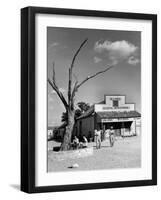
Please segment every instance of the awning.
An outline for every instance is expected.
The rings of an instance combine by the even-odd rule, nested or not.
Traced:
[[[116,121],[120,119],[121,121],[121,119],[124,120],[128,119],[129,121],[129,118],[136,118],[141,117],[141,114],[139,112],[135,111],[130,111],[118,112],[112,111],[114,112],[97,112],[97,122],[102,122],[106,120],[108,121],[116,119]]]

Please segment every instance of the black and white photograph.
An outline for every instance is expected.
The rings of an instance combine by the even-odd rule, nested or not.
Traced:
[[[35,192],[63,191],[97,189],[134,186],[153,185],[157,184],[157,132],[156,81],[157,76],[156,63],[156,15],[131,13],[82,10],[35,7],[22,8],[22,62],[21,66],[22,84],[21,93],[22,107],[21,150],[22,154],[21,171],[22,190],[30,193]]]
[[[141,68],[142,64],[141,53],[141,32],[139,31],[90,29],[57,27],[47,27],[47,78],[46,82],[47,86],[47,134],[46,138],[47,142],[47,173],[62,172],[73,172],[97,170],[137,169],[141,167],[142,128],[141,81]]]
[[[161,34],[161,26],[158,26],[158,22],[161,18],[161,8],[159,0],[149,1],[141,0],[130,1],[126,0],[118,1],[89,1],[85,0],[77,1],[72,0],[62,1],[41,0],[35,1],[27,0],[1,1],[1,66],[1,96],[0,100],[1,110],[1,150],[0,181],[1,195],[4,199],[29,200],[60,200],[96,200],[103,199],[119,200],[160,199],[161,189],[159,182],[161,175],[158,171],[161,167],[161,160],[158,159],[158,155],[161,151],[158,130],[161,130],[161,123],[158,123],[158,116],[161,120],[161,106],[157,104],[161,99],[157,84],[161,86],[161,70],[157,66],[157,50],[161,51],[161,47],[157,36],[158,30]]]

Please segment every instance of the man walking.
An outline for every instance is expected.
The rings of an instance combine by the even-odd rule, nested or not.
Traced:
[[[114,136],[114,131],[112,125],[109,132],[109,136],[110,146],[113,147],[115,139]]]

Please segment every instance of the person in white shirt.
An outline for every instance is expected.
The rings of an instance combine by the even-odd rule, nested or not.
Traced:
[[[97,131],[97,129],[95,129],[95,138],[96,144],[96,148],[99,149],[101,148],[101,130]]]
[[[104,136],[106,141],[109,137],[109,129],[106,129],[104,134],[106,135]]]
[[[114,130],[112,126],[111,127],[109,132],[109,136],[110,146],[113,147],[115,139],[114,134]]]
[[[78,149],[79,145],[79,140],[75,135],[73,142],[73,147],[76,149]]]
[[[86,137],[84,135],[83,138],[83,145],[84,147],[88,147],[88,141]]]

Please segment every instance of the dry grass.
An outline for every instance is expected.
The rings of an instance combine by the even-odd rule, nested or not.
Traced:
[[[71,159],[58,161],[59,160],[55,160],[53,154],[55,153],[52,151],[48,151],[48,172],[69,171],[91,170],[103,169],[107,169],[128,168],[136,168],[141,167],[141,138],[137,136],[138,137],[132,137],[128,138],[120,139],[115,142],[114,147],[110,147],[109,142],[108,140],[103,142],[102,143],[101,149],[96,150],[95,145],[95,143],[90,143],[89,145],[94,147],[94,153],[93,155],[88,157]],[[48,148],[50,148],[50,150],[53,146],[57,146],[61,144],[59,144],[52,141],[51,140],[48,144]],[[80,167],[74,169],[70,168],[69,167],[76,162],[79,166]]]

